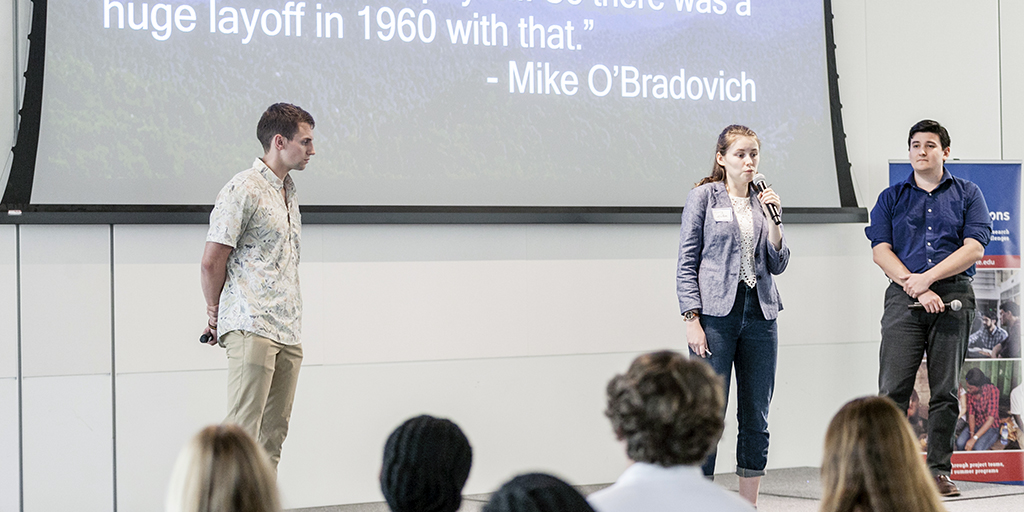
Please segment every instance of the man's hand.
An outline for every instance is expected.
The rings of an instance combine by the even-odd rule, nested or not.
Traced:
[[[210,340],[205,342],[210,345],[216,345],[218,342],[217,327],[219,308],[219,304],[214,304],[212,305],[207,305],[208,323],[207,327],[203,330],[203,336],[210,335]]]
[[[912,298],[918,298],[923,294],[928,291],[933,283],[933,281],[924,274],[910,273],[902,283],[904,291]]]
[[[218,344],[217,333],[220,295],[226,279],[226,262],[233,248],[229,246],[212,242],[206,242],[201,265],[201,283],[203,294],[206,300],[207,306],[208,324],[204,329],[203,333],[212,335],[212,339],[206,343],[213,345]]]
[[[217,332],[216,328],[212,328],[208,325],[203,332],[203,336],[210,336],[210,340],[205,342],[205,343],[212,346],[218,344],[218,339]]]
[[[929,290],[927,290],[922,294],[917,297],[917,299],[928,313],[942,313],[945,309],[945,305],[942,300],[936,293]]]

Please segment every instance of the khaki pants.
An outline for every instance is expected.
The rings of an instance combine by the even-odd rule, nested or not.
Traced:
[[[302,345],[284,345],[252,333],[241,331],[231,331],[221,337],[220,343],[226,350],[228,361],[228,412],[224,423],[235,423],[246,431],[264,447],[275,471],[280,459],[281,447],[286,437],[300,367],[303,356]]]

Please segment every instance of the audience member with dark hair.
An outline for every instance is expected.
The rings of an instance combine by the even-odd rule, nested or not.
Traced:
[[[902,411],[887,397],[872,396],[856,399],[843,406],[831,421],[826,434],[821,474],[823,490],[820,512],[884,512],[895,511],[940,512],[945,510],[941,503],[934,480],[921,457],[918,444]]]
[[[276,483],[276,477],[265,452],[244,430],[233,424],[208,426],[195,435],[183,448],[173,469],[165,505],[166,512],[280,512]]]
[[[458,426],[450,420],[421,415],[407,420],[392,432],[385,445],[380,479],[381,489],[392,512],[455,512],[461,505],[461,493],[469,474],[472,461],[472,449],[467,438]]]
[[[721,379],[708,364],[696,359],[690,360],[677,352],[664,351],[639,356],[625,374],[614,377],[607,386],[607,415],[618,438],[626,443],[627,454],[634,463],[609,487],[590,495],[589,502],[599,512],[663,512],[687,510],[752,511],[750,504],[705,478],[699,465],[716,445],[724,428],[722,413],[725,401]]]
[[[492,495],[488,503],[483,507],[483,512],[595,512],[583,496],[567,483],[553,476],[539,473],[531,473],[517,476],[505,484],[496,492]]]
[[[967,426],[956,439],[956,450],[988,450],[999,438],[999,403],[1000,393],[998,388],[992,384],[987,375],[980,369],[976,367],[969,369],[965,377],[967,394]]]

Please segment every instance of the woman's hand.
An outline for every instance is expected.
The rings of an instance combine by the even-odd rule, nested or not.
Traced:
[[[772,188],[768,188],[758,194],[758,199],[760,200],[765,216],[770,218],[770,213],[767,207],[767,204],[773,204],[781,211],[781,202],[779,197]]]
[[[770,211],[768,209],[768,204],[774,205],[781,215],[782,210],[780,198],[772,188],[768,188],[758,194],[758,198],[761,204],[764,215],[766,219],[771,219]],[[781,250],[782,244],[782,233],[780,227],[772,221],[768,223],[768,238],[775,250]]]
[[[712,355],[708,348],[705,333],[698,318],[690,321],[686,322],[687,326],[687,339],[688,345],[691,351],[701,357],[706,358]]]

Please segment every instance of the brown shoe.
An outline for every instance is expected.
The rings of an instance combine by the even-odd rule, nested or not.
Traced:
[[[934,478],[939,494],[944,497],[951,497],[960,496],[961,492],[953,481],[950,480],[949,476],[945,475],[935,475]]]

